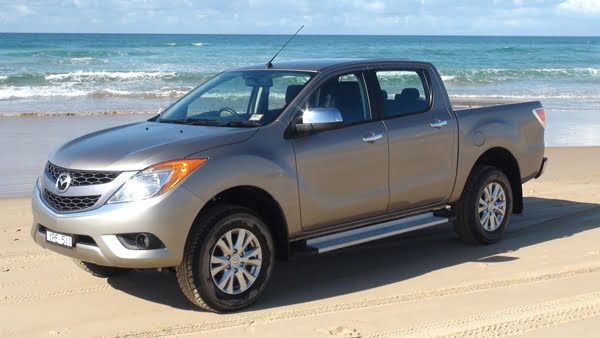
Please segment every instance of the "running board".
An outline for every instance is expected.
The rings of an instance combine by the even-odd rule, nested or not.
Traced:
[[[432,212],[420,215],[398,219],[382,223],[351,230],[324,236],[306,240],[307,247],[317,250],[318,254],[339,249],[371,241],[413,231],[449,222],[448,218],[438,217],[434,216]]]

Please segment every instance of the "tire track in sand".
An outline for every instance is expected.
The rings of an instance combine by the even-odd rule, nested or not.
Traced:
[[[61,256],[46,252],[20,253],[13,253],[0,255],[0,263],[4,263],[27,262],[43,260],[57,259],[61,257]]]
[[[283,320],[315,316],[338,312],[410,302],[440,297],[451,296],[519,285],[553,280],[557,279],[570,278],[600,271],[600,265],[572,269],[524,276],[510,279],[486,281],[445,288],[421,291],[401,295],[363,300],[345,303],[317,306],[289,310],[265,312],[254,315],[230,315],[228,319],[216,321],[209,321],[198,323],[156,328],[148,330],[124,333],[115,337],[150,337],[191,334],[228,328],[246,326],[251,324],[266,323]]]
[[[42,279],[27,279],[21,280],[0,281],[0,289],[16,288],[20,288],[36,286],[41,285],[42,287],[47,286],[46,280]],[[85,281],[87,276],[83,274],[70,274],[68,275],[62,275],[58,278],[54,278],[52,282],[58,282],[60,283],[76,281]]]
[[[94,293],[111,289],[111,286],[106,284],[106,285],[83,287],[71,289],[61,290],[40,294],[36,294],[15,296],[5,296],[0,299],[0,304],[6,304],[17,303],[21,302],[34,301],[47,298],[81,294]]]
[[[17,271],[22,270],[29,270],[38,268],[47,265],[47,264],[55,261],[58,262],[62,257],[57,255],[41,252],[43,253],[35,253],[13,254],[0,256],[0,267],[4,269],[15,270]]]
[[[557,326],[566,323],[600,316],[600,292],[594,292],[558,299],[530,305],[526,305],[451,321],[434,322],[399,330],[388,331],[371,335],[372,338],[396,337],[495,337],[521,334],[543,328]]]

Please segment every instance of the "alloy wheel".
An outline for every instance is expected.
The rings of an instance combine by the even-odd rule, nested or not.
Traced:
[[[255,235],[248,230],[241,228],[237,228],[228,231],[217,241],[212,251],[210,266],[212,278],[214,283],[221,291],[232,295],[239,294],[249,289],[254,283],[259,275],[262,263],[262,250],[259,241]]]
[[[483,190],[479,199],[478,208],[479,222],[485,231],[492,232],[498,229],[502,223],[505,217],[507,203],[506,198],[506,194],[502,186],[499,183],[493,182],[487,185]]]

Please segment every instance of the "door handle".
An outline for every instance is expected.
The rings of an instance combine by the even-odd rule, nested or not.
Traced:
[[[382,138],[383,138],[383,134],[379,133],[380,134],[370,133],[368,135],[362,138],[363,142],[373,143],[378,140]]]
[[[439,129],[447,125],[449,123],[445,120],[434,119],[430,124],[429,124],[431,128]]]

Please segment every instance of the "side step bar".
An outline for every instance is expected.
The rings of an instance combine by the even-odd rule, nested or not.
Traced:
[[[398,219],[382,223],[351,230],[324,236],[306,240],[307,247],[317,250],[318,254],[339,249],[359,244],[400,234],[417,230],[449,222],[449,218],[437,217],[432,213],[427,213],[420,215]]]

